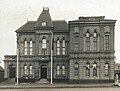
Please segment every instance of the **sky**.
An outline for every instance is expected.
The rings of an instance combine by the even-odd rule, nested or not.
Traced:
[[[3,67],[4,67],[3,63],[4,55],[15,55],[16,53],[16,35],[15,30],[17,30],[17,29],[28,21],[36,21],[43,9],[43,7],[49,7],[49,9],[51,16],[53,20],[58,20],[60,19],[68,21],[71,20],[75,20],[79,18],[77,17],[84,16],[105,16],[106,19],[113,19],[117,20],[115,28],[115,57],[116,55],[115,61],[120,63],[120,41],[119,43],[120,35],[120,0],[0,0],[0,63],[1,61],[0,65]]]

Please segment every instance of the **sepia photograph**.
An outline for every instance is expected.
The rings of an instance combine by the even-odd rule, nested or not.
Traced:
[[[119,40],[120,36],[120,1],[118,0],[56,0],[0,0],[0,54],[0,91],[62,91],[119,91],[120,89],[120,44]]]

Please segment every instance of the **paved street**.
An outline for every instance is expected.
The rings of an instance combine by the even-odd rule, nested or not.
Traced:
[[[18,85],[14,84],[0,84],[0,91],[120,91],[120,86],[114,86],[113,83],[101,83],[103,84],[98,83],[94,84],[96,83],[89,84],[91,83],[87,84],[63,84],[53,83],[55,84],[46,83],[42,84],[44,83],[40,84],[42,83],[22,83]]]
[[[41,88],[37,89],[39,88],[35,89],[0,89],[0,91],[120,91],[120,87],[108,87],[106,88]]]

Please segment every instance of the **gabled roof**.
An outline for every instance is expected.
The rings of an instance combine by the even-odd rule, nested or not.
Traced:
[[[50,15],[49,10],[48,8],[43,8],[43,10],[38,19],[35,25],[35,27],[53,27],[53,25],[52,20]],[[46,23],[46,26],[42,26],[43,21],[44,22]]]

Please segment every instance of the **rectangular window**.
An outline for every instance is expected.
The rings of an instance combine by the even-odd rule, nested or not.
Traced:
[[[108,76],[109,74],[109,64],[107,62],[105,65],[105,76]]]
[[[34,54],[33,53],[33,51],[31,47],[30,49],[30,55]]]
[[[24,74],[27,75],[27,66],[25,64],[24,69]]]
[[[61,66],[57,65],[57,75],[60,75],[60,67]]]
[[[62,75],[65,75],[65,66],[63,64],[62,69]]]
[[[46,49],[42,49],[42,55],[47,55],[47,50]]]
[[[90,38],[88,37],[86,37],[86,50],[89,51],[90,49]]]
[[[32,75],[32,66],[30,66],[29,69],[29,74]]]
[[[97,49],[97,39],[98,38],[94,37],[93,45],[94,49],[95,52]]]
[[[65,55],[65,40],[63,40],[62,43],[62,55]]]
[[[97,64],[95,62],[93,65],[93,76],[97,76]]]
[[[78,43],[79,36],[75,36],[74,48],[75,51],[78,51],[78,45],[79,41]]]
[[[33,53],[33,44],[31,40],[30,41],[30,47],[29,45],[30,51],[30,55],[34,54]]]
[[[57,48],[57,55],[60,55],[60,48]]]
[[[27,41],[25,39],[24,44],[24,55],[27,55]]]
[[[97,76],[97,69],[95,68],[93,68],[93,76]]]
[[[61,41],[57,40],[57,55],[60,55],[60,42]]]
[[[79,74],[79,64],[76,62],[74,65],[74,76],[78,76]]]
[[[24,54],[27,55],[27,47],[25,47],[24,50]]]
[[[105,49],[106,51],[109,50],[109,35],[105,35]]]
[[[62,48],[62,54],[65,55],[65,48]]]
[[[78,76],[78,72],[79,74],[78,69],[79,68],[75,68],[74,72],[75,70],[74,75],[74,76]]]
[[[90,64],[87,63],[86,68],[86,76],[90,76]]]
[[[47,42],[45,38],[43,38],[42,41],[42,49],[46,49],[47,47]]]

